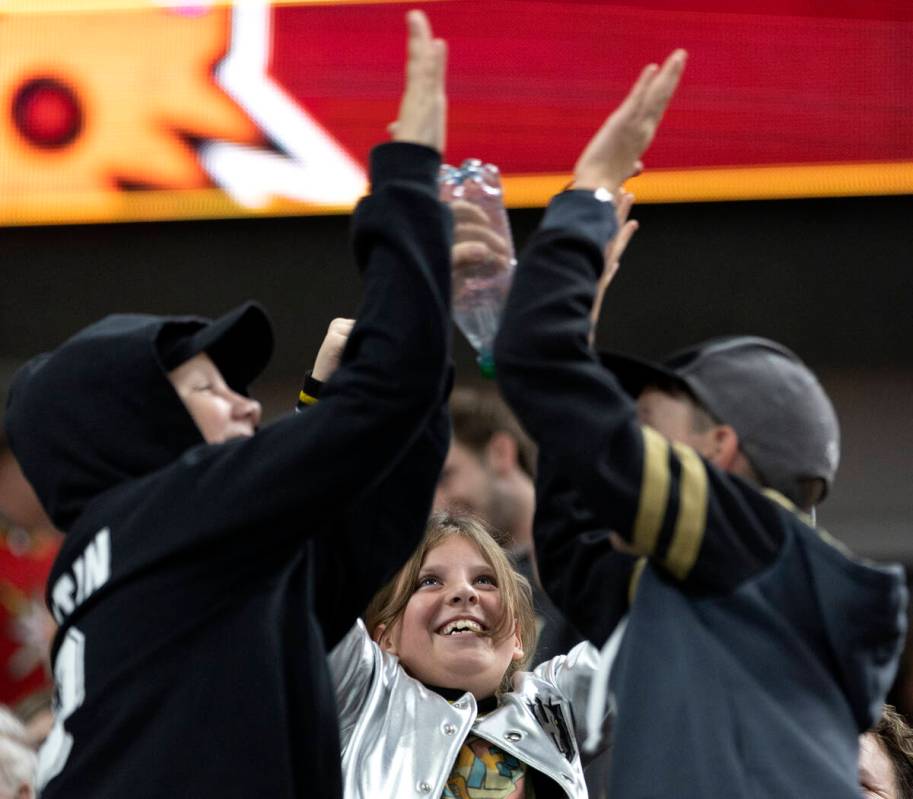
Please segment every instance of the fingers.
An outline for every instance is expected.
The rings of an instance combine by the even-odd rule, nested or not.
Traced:
[[[498,254],[481,241],[469,241],[456,243],[451,249],[451,260],[453,268],[462,268],[480,264],[493,264],[500,270],[507,270],[510,266],[510,260],[507,255]]]
[[[657,64],[651,63],[644,67],[639,76],[620,105],[618,110],[621,111],[635,110],[641,107],[648,90],[660,68]]]
[[[420,77],[420,73],[425,65],[428,52],[432,40],[431,27],[426,15],[420,10],[415,9],[409,11],[406,16],[407,28],[407,77],[410,81]]]
[[[454,229],[454,241],[460,243],[474,241],[482,243],[496,254],[507,256],[509,252],[508,246],[503,237],[499,236],[487,225],[467,224],[457,224]]]
[[[434,39],[430,24],[425,13],[419,10],[413,10],[407,13],[407,27],[408,31],[407,48],[407,85],[415,83],[427,84],[429,88],[442,86],[446,70],[447,50],[446,42],[441,39]]]
[[[628,244],[639,227],[639,223],[635,220],[626,220],[634,199],[633,193],[623,192],[616,212],[619,218],[620,229],[614,238],[607,244],[604,254],[604,269],[597,283],[593,305],[590,314],[591,326],[589,339],[591,346],[595,340],[595,334],[601,313],[605,294],[608,287],[620,268],[620,260],[625,251]]]
[[[430,77],[434,84],[439,90],[443,90],[444,83],[446,72],[448,52],[447,43],[442,39],[434,39],[431,44],[430,63]]]
[[[623,227],[629,215],[631,209],[635,200],[634,194],[623,189],[616,194],[616,216],[619,227]]]
[[[631,220],[624,223],[613,241],[608,245],[606,253],[606,259],[615,265],[616,270],[630,240],[639,228],[639,223],[635,220]]]
[[[423,11],[413,10],[406,14],[407,32],[407,56],[405,86],[397,120],[387,128],[394,140],[422,144],[441,151],[444,147],[446,116],[445,78],[447,55],[446,43],[442,40],[433,38],[431,27]]]
[[[623,181],[643,170],[642,156],[651,143],[660,121],[677,87],[683,72],[687,55],[684,50],[679,49],[670,54],[661,67],[651,63],[643,69],[623,102],[608,118],[583,151],[574,168],[574,185],[583,188],[605,187],[614,192]]]
[[[440,48],[435,48],[429,21],[423,11],[411,10],[406,16],[408,34],[407,41],[406,92],[413,90],[425,92],[432,91],[441,76],[440,65]]]
[[[479,207],[463,200],[455,200],[450,204],[454,217],[454,240],[456,244],[478,244],[481,249],[474,249],[476,261],[484,262],[494,257],[504,257],[505,263],[510,254],[509,243],[492,229],[490,221],[486,213]],[[469,256],[464,254],[471,250],[466,248],[461,250],[461,264],[469,263]]]
[[[631,555],[640,555],[641,553],[635,548],[633,544],[629,542],[617,533],[613,531],[609,533],[609,539],[612,546],[616,551]]]
[[[319,349],[312,372],[314,378],[323,382],[327,381],[334,372],[338,366],[342,352],[355,325],[355,320],[346,318],[335,318],[329,323],[325,337]]]
[[[476,205],[461,199],[455,199],[449,204],[454,217],[455,223],[471,223],[483,225],[488,225],[489,221],[486,213]]]
[[[355,319],[341,318],[335,318],[330,323],[328,327],[327,334],[328,336],[332,334],[339,335],[346,337],[351,333],[355,323]]]
[[[593,304],[590,313],[590,326],[589,341],[591,348],[595,341],[595,335],[602,309],[604,298],[608,287],[620,267],[620,261],[611,259],[607,253],[604,266],[604,270],[597,283]],[[607,250],[611,249],[612,243],[607,246]]]
[[[656,74],[644,91],[643,102],[644,113],[654,124],[658,124],[680,81],[686,63],[687,53],[682,49],[678,49],[669,55],[661,68]]]
[[[435,39],[432,46],[434,91],[437,98],[439,109],[436,122],[437,128],[435,147],[442,154],[446,148],[447,110],[447,103],[445,93],[446,71],[448,51],[447,44],[443,39]]]

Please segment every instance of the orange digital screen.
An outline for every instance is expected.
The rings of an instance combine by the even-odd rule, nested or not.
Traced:
[[[395,114],[402,83],[405,2],[155,2],[151,0],[5,0],[0,9],[0,225],[339,212],[349,210],[365,189],[367,154]],[[747,0],[743,2],[658,0],[547,2],[528,0],[439,0],[422,3],[437,33],[450,41],[448,161],[477,157],[499,164],[510,206],[541,205],[562,186],[580,149],[644,64],[681,45],[690,51],[686,76],[646,162],[647,172],[631,182],[640,202],[913,193],[913,96],[908,65],[913,46],[913,4],[903,0]]]

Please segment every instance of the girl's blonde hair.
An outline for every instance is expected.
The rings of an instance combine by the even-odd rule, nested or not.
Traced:
[[[379,625],[384,625],[386,633],[399,623],[418,582],[418,576],[426,555],[450,536],[458,535],[474,543],[493,571],[501,596],[502,615],[494,629],[489,634],[497,641],[514,634],[515,625],[519,626],[519,634],[524,653],[521,659],[511,661],[502,680],[499,693],[509,691],[513,674],[525,666],[534,652],[537,634],[535,613],[533,608],[531,588],[527,579],[515,570],[507,554],[488,526],[478,518],[468,515],[453,515],[446,513],[434,513],[429,520],[423,540],[397,575],[374,596],[365,612],[364,620],[369,633],[374,635]]]

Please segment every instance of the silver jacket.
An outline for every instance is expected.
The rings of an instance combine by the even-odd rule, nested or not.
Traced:
[[[571,799],[585,799],[587,795],[576,734],[582,734],[589,687],[598,665],[599,653],[590,643],[580,643],[568,653],[545,662],[532,671],[515,674],[512,691],[503,695],[496,710],[478,719],[475,697],[468,692],[453,704],[408,675],[395,657],[372,641],[361,619],[329,654],[329,663],[336,690],[340,729],[345,799],[402,799],[441,796],[464,740],[470,732],[490,742],[555,781]]]

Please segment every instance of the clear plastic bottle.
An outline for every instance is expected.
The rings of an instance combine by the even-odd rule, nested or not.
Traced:
[[[477,159],[466,159],[459,168],[444,164],[439,174],[440,200],[449,203],[462,199],[480,208],[487,215],[492,231],[504,240],[507,250],[505,257],[500,255],[482,261],[454,266],[452,276],[452,303],[454,319],[458,327],[477,352],[480,369],[485,377],[494,377],[492,348],[503,308],[513,277],[516,262],[508,217],[504,205],[499,169],[491,164],[484,164]]]

